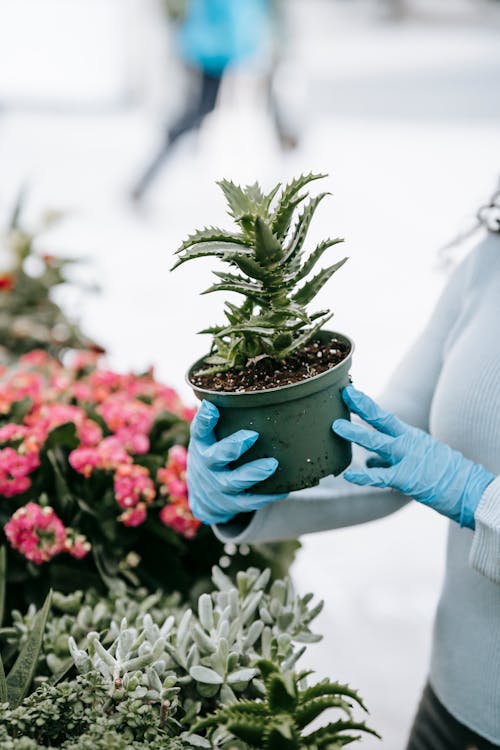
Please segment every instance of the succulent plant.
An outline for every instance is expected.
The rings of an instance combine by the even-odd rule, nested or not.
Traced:
[[[307,672],[296,674],[290,671],[280,671],[273,663],[261,660],[257,666],[262,674],[265,687],[265,697],[259,701],[238,701],[220,709],[212,715],[204,718],[194,724],[192,732],[208,731],[213,747],[228,748],[235,747],[231,742],[231,736],[244,742],[248,747],[260,750],[336,750],[360,739],[359,735],[347,734],[352,731],[368,733],[379,736],[363,722],[354,721],[352,711],[352,701],[365,711],[365,707],[357,692],[345,685],[325,680],[309,687],[303,686]],[[341,713],[341,717],[320,728],[305,734],[308,725],[328,709],[338,709]]]
[[[162,621],[154,622],[149,612],[137,618],[132,628],[124,617],[119,625],[114,621],[103,635],[94,630],[88,635],[86,645],[78,644],[73,636],[69,640],[71,655],[78,670],[83,673],[96,669],[103,677],[111,695],[123,690],[130,691],[135,698],[140,693],[152,697],[153,690],[160,700],[163,690],[175,689],[174,685],[181,686],[188,715],[206,705],[235,701],[237,696],[245,693],[248,697],[262,694],[264,689],[256,664],[263,656],[277,665],[291,668],[302,654],[305,648],[296,648],[295,643],[316,641],[320,637],[310,632],[309,624],[321,609],[321,603],[309,610],[310,596],[298,597],[289,581],[276,581],[269,587],[270,571],[250,568],[237,574],[236,585],[218,568],[213,569],[213,582],[216,588],[211,594],[204,593],[198,598],[197,614],[190,609],[165,611]]]
[[[298,177],[281,189],[281,183],[266,194],[257,183],[242,188],[227,180],[218,182],[228,203],[229,213],[237,224],[237,231],[208,227],[189,236],[176,251],[179,257],[174,268],[190,260],[206,256],[220,259],[237,272],[213,271],[219,280],[203,293],[226,291],[242,295],[244,299],[240,306],[226,301],[226,323],[201,331],[213,335],[210,355],[205,358],[206,374],[222,372],[232,368],[242,368],[255,359],[266,356],[281,360],[304,346],[321,330],[333,314],[327,309],[310,313],[307,308],[328,280],[345,263],[346,257],[308,278],[325,251],[343,241],[339,238],[323,240],[308,256],[304,258],[304,244],[315,210],[328,193],[323,192],[311,199],[304,189],[309,183],[327,176],[313,173]],[[299,206],[303,208],[295,221]]]
[[[239,572],[234,582],[218,568],[213,569],[213,592],[200,595],[195,610],[180,605],[179,598],[149,593],[143,588],[133,593],[120,586],[106,599],[91,591],[64,596],[55,593],[49,619],[49,600],[40,612],[31,611],[24,619],[16,616],[14,626],[0,631],[5,647],[21,650],[16,662],[27,661],[31,676],[36,666],[43,681],[26,698],[27,680],[22,681],[22,694],[0,698],[0,746],[10,750],[38,750],[44,746],[71,750],[103,750],[109,746],[121,750],[178,750],[195,747],[210,750],[245,750],[255,746],[263,750],[295,749],[332,750],[356,739],[349,730],[370,731],[364,724],[353,720],[349,700],[363,706],[357,694],[348,687],[326,681],[306,687],[307,672],[293,672],[306,644],[319,639],[309,628],[322,605],[311,606],[311,595],[297,596],[289,579],[270,581],[270,572],[252,568]],[[326,708],[342,710],[345,717],[314,733],[304,736],[305,727]],[[66,663],[68,654],[80,675],[71,680]],[[51,660],[52,654],[66,669],[55,674],[49,667],[62,665]],[[43,659],[36,664],[44,628]],[[67,655],[61,649],[62,641],[70,642]]]

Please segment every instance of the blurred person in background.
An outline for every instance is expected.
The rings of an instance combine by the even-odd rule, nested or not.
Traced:
[[[425,687],[406,750],[492,750],[500,748],[500,191],[478,215],[490,231],[454,270],[425,329],[396,370],[379,400],[383,407],[351,385],[342,394],[356,421],[336,420],[331,427],[339,435],[355,444],[353,462],[343,476],[325,478],[318,486],[284,496],[252,494],[250,488],[273,474],[279,463],[272,457],[249,462],[235,469],[231,466],[255,441],[259,434],[244,429],[218,442],[213,432],[218,420],[218,408],[204,400],[192,425],[187,474],[191,511],[205,524],[212,524],[218,539],[238,544],[271,541],[368,522],[395,512],[413,499],[450,519],[445,577],[435,620],[429,681]]]
[[[201,127],[205,118],[215,110],[223,78],[226,72],[242,66],[253,68],[262,76],[267,93],[268,107],[282,148],[293,148],[296,144],[296,138],[284,123],[273,90],[273,75],[278,59],[275,31],[281,22],[280,0],[184,0],[169,0],[170,16],[176,27],[176,51],[183,64],[197,78],[197,87],[177,121],[168,129],[165,141],[160,150],[142,174],[132,191],[132,197],[136,202],[141,199],[159,172],[175,143],[184,135]]]

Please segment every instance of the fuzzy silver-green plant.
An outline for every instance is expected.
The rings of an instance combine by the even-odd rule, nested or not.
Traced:
[[[112,590],[104,597],[95,590],[77,591],[67,595],[54,591],[51,602],[51,612],[46,623],[34,683],[37,685],[47,680],[56,681],[62,678],[73,664],[68,648],[68,640],[70,636],[79,644],[83,645],[88,634],[93,631],[102,632],[103,644],[110,645],[116,637],[121,620],[126,616],[129,626],[136,627],[147,612],[155,622],[163,622],[166,612],[176,611],[180,604],[180,597],[176,594],[167,595],[159,591],[151,593],[144,588],[134,589],[127,588],[124,582],[117,580]],[[11,613],[12,626],[0,628],[0,643],[4,642],[10,651],[19,650],[23,647],[33,630],[37,616],[36,606],[32,603],[25,614],[15,611]]]
[[[309,313],[308,307],[329,279],[346,262],[345,258],[311,275],[320,259],[329,248],[343,241],[339,238],[323,240],[309,255],[304,256],[304,244],[315,210],[328,193],[323,192],[311,199],[304,188],[310,183],[327,175],[307,174],[299,177],[283,187],[279,183],[266,195],[257,183],[241,188],[226,179],[219,182],[228,204],[230,215],[238,225],[235,232],[213,227],[202,229],[189,236],[177,251],[179,258],[174,268],[190,260],[205,256],[215,257],[237,271],[214,271],[219,281],[204,292],[227,291],[242,295],[244,299],[240,306],[226,301],[226,323],[201,331],[213,335],[211,351],[205,362],[209,366],[204,374],[222,372],[232,368],[242,368],[255,359],[266,356],[281,360],[307,344],[325,325],[332,315],[329,309]]]
[[[309,687],[304,684],[309,672],[295,674],[290,671],[281,671],[271,662],[259,661],[257,665],[262,675],[265,687],[263,699],[256,701],[241,700],[221,708],[212,715],[204,718],[194,724],[192,732],[208,732],[213,748],[231,748],[231,736],[243,742],[249,747],[258,750],[337,750],[360,739],[360,735],[348,732],[363,732],[379,736],[363,722],[355,721],[352,713],[353,703],[365,711],[367,710],[357,692],[348,686],[325,680]],[[340,712],[340,717],[319,729],[307,732],[308,725],[329,709],[335,709]]]
[[[321,608],[321,603],[309,610],[310,596],[298,597],[289,580],[270,583],[270,571],[250,568],[237,574],[236,585],[218,568],[213,569],[214,592],[199,596],[197,611],[177,609],[165,615],[163,621],[155,623],[149,613],[138,618],[132,628],[125,617],[119,625],[113,620],[107,632],[101,635],[94,630],[88,636],[86,645],[79,645],[72,636],[69,640],[71,655],[78,670],[83,674],[95,669],[102,675],[111,696],[124,689],[136,697],[149,697],[164,700],[162,690],[175,689],[175,685],[181,685],[185,710],[189,717],[206,703],[235,701],[237,695],[245,694],[249,696],[262,694],[264,689],[255,665],[263,656],[278,665],[291,668],[302,654],[305,647],[296,648],[296,643],[318,640],[318,636],[311,633],[309,625]]]

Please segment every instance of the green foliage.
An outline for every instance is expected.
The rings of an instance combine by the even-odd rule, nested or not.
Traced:
[[[239,739],[251,747],[260,750],[333,750],[359,740],[360,735],[346,734],[351,731],[368,733],[379,736],[364,723],[353,719],[353,703],[366,710],[356,691],[347,686],[325,680],[309,688],[303,688],[305,675],[286,670],[280,670],[271,662],[260,661],[257,666],[262,672],[265,689],[263,699],[256,701],[240,700],[221,708],[213,714],[196,722],[192,728],[193,732],[208,732],[213,747],[230,747],[232,737]],[[309,724],[329,709],[336,709],[341,713],[341,717],[316,730],[305,733]]]
[[[202,331],[213,335],[211,355],[204,360],[209,367],[206,373],[245,367],[250,360],[264,356],[282,359],[299,349],[315,336],[333,315],[328,309],[310,314],[306,308],[330,278],[345,262],[346,258],[324,268],[306,280],[328,249],[343,241],[339,238],[323,240],[305,259],[304,244],[315,211],[327,193],[310,198],[304,188],[310,183],[325,176],[318,174],[301,175],[280,190],[281,184],[265,195],[257,183],[242,188],[227,180],[218,182],[229,206],[229,213],[239,227],[234,233],[210,226],[189,236],[177,251],[179,258],[174,268],[190,260],[205,256],[218,258],[237,272],[213,271],[219,280],[203,293],[227,291],[244,296],[241,306],[226,302],[226,323]]]
[[[68,282],[67,271],[73,260],[39,252],[36,247],[38,236],[46,229],[50,228],[58,218],[55,214],[47,215],[35,230],[27,230],[22,221],[24,197],[21,193],[8,227],[0,235],[0,364],[9,364],[19,356],[35,349],[44,349],[56,357],[69,348],[87,348],[94,345],[92,341],[83,335],[76,323],[68,318],[53,298],[54,290]]]
[[[15,707],[20,704],[30,689],[36,672],[46,624],[50,608],[51,598],[50,592],[41,610],[35,616],[30,630],[9,673],[5,675],[2,661],[0,656],[0,699]]]
[[[296,675],[293,670],[307,643],[319,639],[309,628],[322,605],[311,606],[311,594],[301,598],[294,591],[289,579],[271,581],[269,572],[252,568],[238,573],[234,582],[218,568],[213,568],[213,592],[200,594],[196,608],[183,607],[180,598],[143,590],[132,592],[121,586],[108,598],[100,598],[96,592],[76,592],[69,596],[54,595],[44,636],[36,689],[17,706],[0,701],[0,746],[6,750],[40,750],[45,747],[66,750],[184,750],[195,747],[209,750],[296,749],[331,750],[358,738],[348,732],[371,731],[351,717],[352,702],[365,709],[356,692],[347,686],[325,681],[306,687],[307,671]],[[39,615],[33,609],[23,617],[16,613],[13,627],[0,630],[3,652],[22,649],[34,630],[39,633]],[[342,712],[342,718],[311,734],[304,734],[310,722],[332,707]],[[73,670],[56,673],[71,651]]]
[[[135,697],[164,700],[163,691],[171,691],[176,683],[182,685],[182,706],[187,715],[212,707],[214,703],[235,701],[237,695],[256,696],[264,691],[256,664],[264,657],[274,664],[288,668],[294,665],[305,649],[295,644],[319,639],[309,629],[310,623],[320,610],[321,604],[309,609],[310,597],[297,597],[289,580],[270,583],[270,570],[261,572],[253,568],[237,573],[236,585],[218,568],[213,569],[214,592],[200,594],[196,613],[190,609],[165,610],[161,619],[154,619],[150,611],[137,619],[133,627],[125,616],[119,624],[113,620],[108,632],[101,636],[96,630],[89,634],[86,646],[79,646],[72,636],[69,641],[72,658],[78,670],[84,673],[92,669],[102,673],[110,695],[125,689]]]

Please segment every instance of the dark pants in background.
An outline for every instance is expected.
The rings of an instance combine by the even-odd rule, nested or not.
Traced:
[[[216,103],[223,75],[214,75],[201,71],[199,91],[186,110],[168,131],[166,136],[165,143],[137,182],[132,192],[132,197],[138,201],[142,197],[161,169],[173,146],[180,137],[191,131],[199,129],[203,121],[215,108]]]
[[[482,738],[456,720],[444,707],[438,699],[428,683],[422,696],[406,750],[499,750],[500,746],[493,744]]]

